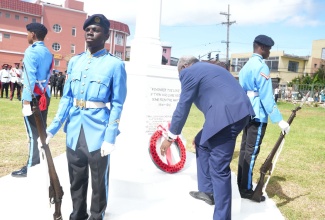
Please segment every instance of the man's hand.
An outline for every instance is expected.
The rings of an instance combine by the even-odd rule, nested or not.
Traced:
[[[23,104],[22,112],[23,116],[27,116],[25,117],[32,115],[31,105],[29,104]]]
[[[167,155],[166,154],[167,149],[171,146],[172,142],[171,142],[166,139],[162,142],[162,143],[160,147],[162,157],[163,156]]]
[[[102,157],[106,156],[112,152],[114,149],[115,151],[115,145],[107,142],[105,141],[104,141],[101,147],[101,155]]]
[[[284,134],[288,134],[290,130],[290,126],[286,121],[282,120],[278,123],[278,124],[282,131],[283,136]]]

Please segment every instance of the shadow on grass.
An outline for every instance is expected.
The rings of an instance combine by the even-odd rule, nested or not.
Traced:
[[[272,185],[271,189],[267,190],[267,193],[269,198],[273,198],[276,194],[281,200],[285,200],[283,202],[279,203],[277,203],[277,207],[280,207],[285,205],[291,202],[300,197],[308,195],[310,193],[303,194],[293,197],[291,197],[285,194],[282,189],[280,181],[281,182],[287,181],[286,180],[286,178],[277,176],[272,176]]]

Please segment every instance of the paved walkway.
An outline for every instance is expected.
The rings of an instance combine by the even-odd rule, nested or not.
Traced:
[[[190,220],[211,220],[213,215],[214,206],[211,206],[202,201],[193,199],[188,193],[193,190],[197,190],[196,179],[196,167],[195,154],[188,152],[186,164],[184,168],[181,172],[174,174],[168,174],[157,169],[150,159],[147,149],[139,150],[133,150],[120,148],[112,153],[111,160],[111,166],[109,200],[108,207],[106,211],[105,220]],[[27,178],[14,178],[9,175],[0,178],[0,197],[1,219],[12,219],[16,220],[25,219],[42,220],[53,219],[54,207],[49,207],[48,198],[48,177],[46,164],[43,163],[29,169]],[[249,219],[249,220],[284,219],[273,201],[267,197],[264,203],[258,203],[240,198],[235,182],[236,177],[233,173],[232,178],[233,192],[232,219],[238,220]],[[54,159],[55,166],[64,192],[62,207],[63,220],[67,220],[72,209],[67,168],[66,156],[63,154]],[[90,195],[88,195],[88,207],[90,204]]]

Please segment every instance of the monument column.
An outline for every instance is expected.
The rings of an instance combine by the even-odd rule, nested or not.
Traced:
[[[162,58],[162,48],[160,38],[161,9],[161,0],[138,0],[135,32],[135,36],[131,44],[130,58],[130,62],[140,64],[151,64],[160,65]]]

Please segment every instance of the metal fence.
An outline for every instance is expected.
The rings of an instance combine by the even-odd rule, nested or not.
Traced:
[[[280,85],[279,98],[282,99],[300,100],[306,95],[309,90],[310,92],[309,97],[313,99],[313,101],[318,102],[325,102],[325,84],[295,84],[291,87],[287,87],[286,85]]]

